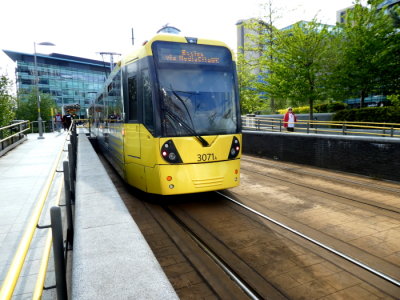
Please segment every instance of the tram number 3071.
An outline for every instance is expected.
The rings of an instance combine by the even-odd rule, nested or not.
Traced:
[[[213,153],[209,153],[205,154],[197,154],[197,161],[201,162],[202,161],[208,161],[217,160],[217,158],[215,154]]]

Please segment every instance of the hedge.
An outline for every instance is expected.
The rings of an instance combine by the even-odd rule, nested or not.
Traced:
[[[386,106],[388,107],[369,107],[357,109],[349,109],[337,111],[333,116],[333,121],[349,121],[364,122],[387,123],[400,123],[400,107]]]

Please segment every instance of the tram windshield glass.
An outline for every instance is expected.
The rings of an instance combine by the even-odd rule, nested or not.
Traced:
[[[230,52],[227,48],[211,46],[173,43],[162,43],[161,52],[159,47],[156,55],[158,59],[157,69],[161,98],[162,121],[165,136],[211,135],[236,133],[238,129],[237,111],[235,83]],[[171,48],[165,49],[165,44]]]

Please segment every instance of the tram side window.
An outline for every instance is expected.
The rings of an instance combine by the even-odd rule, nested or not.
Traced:
[[[152,94],[151,83],[149,75],[149,71],[150,70],[146,69],[142,71],[143,89],[143,122],[146,127],[150,132],[154,133],[154,124],[153,109]]]
[[[137,97],[137,84],[136,77],[137,76],[128,78],[128,89],[129,109],[129,120],[137,120],[137,102],[138,104]]]

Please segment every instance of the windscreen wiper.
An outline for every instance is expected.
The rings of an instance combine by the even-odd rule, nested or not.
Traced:
[[[204,147],[205,147],[209,146],[209,144],[204,138],[197,134],[197,132],[192,128],[184,121],[178,116],[174,113],[165,107],[164,106],[164,111],[173,119],[177,122],[183,127],[192,135],[198,139],[203,146]]]

